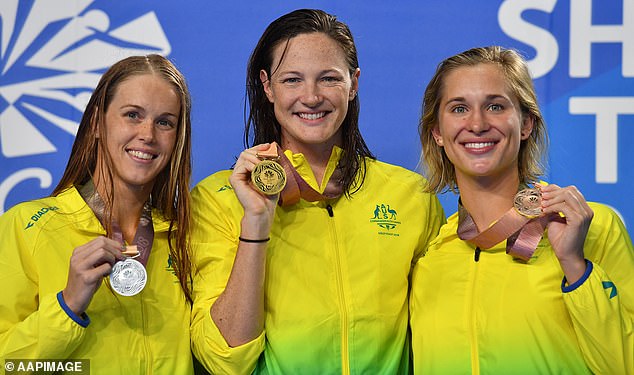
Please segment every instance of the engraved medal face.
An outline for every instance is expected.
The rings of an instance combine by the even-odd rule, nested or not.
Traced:
[[[277,194],[283,190],[286,184],[286,174],[282,166],[277,162],[270,160],[263,160],[257,164],[251,174],[251,179],[255,187],[264,194],[271,195]]]
[[[123,296],[133,296],[139,293],[145,287],[147,280],[147,274],[144,266],[139,262],[130,258],[115,263],[109,277],[111,286],[114,291]]]
[[[541,195],[538,189],[534,188],[530,188],[519,191],[514,198],[514,206],[517,212],[518,212],[523,216],[530,218],[538,217],[542,215],[541,200]]]

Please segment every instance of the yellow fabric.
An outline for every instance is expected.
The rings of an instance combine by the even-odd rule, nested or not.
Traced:
[[[222,292],[229,277],[236,252],[243,210],[228,182],[230,171],[219,172],[200,182],[192,191],[194,224],[193,244],[198,273],[194,276],[194,298],[192,336],[194,353],[212,372],[226,374],[246,374],[251,372],[267,374],[399,374],[409,372],[409,347],[406,340],[408,279],[413,262],[426,250],[426,245],[436,234],[445,217],[436,196],[422,193],[422,177],[404,169],[368,159],[366,178],[362,188],[350,198],[343,196],[334,200],[313,203],[302,200],[291,207],[277,207],[267,251],[267,275],[265,287],[265,334],[239,348],[229,348],[210,317],[210,307]],[[299,171],[312,186],[318,186],[302,155],[291,155],[290,159]],[[340,153],[332,153],[331,164],[335,166]],[[330,168],[324,181],[328,179],[334,168]]]
[[[151,255],[147,264],[148,280],[146,287],[140,294],[132,297],[123,297],[108,289],[104,282],[94,296],[86,312],[91,323],[84,329],[63,310],[56,296],[66,285],[70,258],[74,249],[105,233],[101,225],[74,187],[57,196],[19,204],[0,217],[0,284],[3,290],[0,300],[0,360],[3,364],[6,359],[90,359],[90,374],[192,374],[193,369],[189,338],[190,308],[169,263],[167,239],[168,223],[162,220],[158,212],[153,212],[155,235]]]
[[[316,179],[310,166],[302,153],[294,154],[289,150],[285,150],[284,153],[291,163],[296,169],[301,177],[308,183],[311,188],[320,193],[323,193],[331,176],[334,172],[343,151],[340,147],[334,146],[331,153],[324,175],[321,182],[317,184]]]
[[[505,241],[480,253],[479,260],[475,261],[475,247],[457,237],[458,214],[453,214],[414,269],[410,302],[414,374],[634,374],[634,277],[634,251],[632,243],[619,218],[607,206],[590,203],[595,213],[584,247],[585,257],[590,260],[592,269],[578,285],[565,286],[569,291],[562,291],[563,272],[546,236],[541,241],[532,258],[526,263],[515,260],[505,253]],[[609,283],[614,283],[617,293],[612,297],[613,289]]]

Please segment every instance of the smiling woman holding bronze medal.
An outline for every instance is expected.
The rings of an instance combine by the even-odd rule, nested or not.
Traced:
[[[353,38],[347,26],[330,14],[317,10],[298,10],[282,16],[268,26],[252,54],[248,66],[247,89],[250,110],[246,128],[246,143],[253,145],[241,153],[232,171],[221,171],[200,182],[192,192],[193,231],[192,244],[195,264],[192,339],[194,352],[213,374],[323,374],[346,373],[390,374],[407,373],[409,366],[407,331],[407,289],[411,264],[425,249],[445,218],[435,195],[421,192],[422,178],[416,173],[375,160],[362,139],[358,126],[359,104],[358,92],[360,72]]]
[[[189,331],[190,315],[189,196],[191,140],[190,97],[184,78],[171,62],[159,55],[128,57],[113,65],[101,78],[88,103],[80,123],[68,165],[61,180],[50,197],[20,204],[6,212],[0,219],[0,261],[3,296],[0,300],[0,357],[4,359],[90,360],[90,374],[193,374]]]
[[[592,374],[632,374],[634,370],[634,251],[631,240],[618,216],[608,206],[587,202],[574,186],[562,187],[537,182],[543,171],[542,162],[547,141],[546,129],[526,63],[515,51],[497,47],[472,49],[444,60],[438,67],[425,92],[420,127],[424,167],[428,180],[427,192],[455,191],[460,193],[459,209],[448,221],[414,269],[410,302],[414,372],[418,374]]]

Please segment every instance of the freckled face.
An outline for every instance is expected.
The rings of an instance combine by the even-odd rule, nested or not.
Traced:
[[[273,53],[272,76],[268,77],[266,71],[261,71],[260,77],[264,85],[264,89],[269,101],[273,104],[275,116],[281,126],[283,147],[298,152],[311,147],[330,147],[341,144],[341,126],[347,114],[349,101],[353,99],[358,89],[359,69],[351,75],[344,53],[338,43],[322,32],[297,35],[289,41],[285,54],[280,64],[286,43],[276,46]]]
[[[151,74],[133,75],[119,84],[105,114],[105,124],[107,136],[106,148],[113,165],[113,175],[115,188],[125,186],[129,188],[151,190],[156,177],[168,164],[175,146],[180,109],[180,99],[170,84],[158,76]],[[98,161],[98,168],[103,168],[104,164]]]
[[[432,131],[437,144],[442,147],[455,167],[457,179],[469,178],[510,176],[518,173],[518,158],[521,140],[528,139],[532,130],[532,121],[530,116],[523,116],[518,100],[508,88],[502,70],[494,64],[481,64],[474,66],[460,67],[448,73],[444,79],[437,126]]]

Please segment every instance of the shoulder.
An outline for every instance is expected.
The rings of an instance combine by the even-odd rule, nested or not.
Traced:
[[[0,218],[0,233],[6,230],[16,231],[23,231],[25,235],[35,232],[37,227],[42,228],[53,218],[60,209],[61,205],[58,197],[47,197],[39,199],[20,203],[14,206],[6,212]]]
[[[227,190],[233,190],[229,182],[229,177],[233,171],[229,170],[223,170],[212,174],[203,179],[194,186],[192,193],[196,192],[199,193],[208,193],[219,192]]]
[[[588,202],[589,207],[591,208],[594,214],[590,228],[591,233],[592,232],[621,231],[625,231],[625,229],[622,218],[613,208],[605,204],[594,202]]]
[[[373,180],[385,181],[389,181],[389,183],[404,185],[422,190],[424,186],[425,179],[420,174],[403,167],[372,159],[366,159],[367,172],[366,179],[369,178]]]
[[[232,172],[231,170],[222,170],[211,175],[205,178],[195,185],[191,192],[192,206],[195,210],[204,210],[208,209],[210,205],[224,206],[237,204],[239,205],[237,198],[229,181],[229,178]]]

